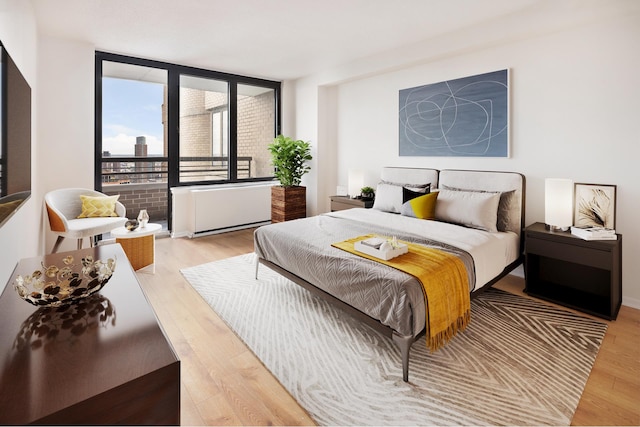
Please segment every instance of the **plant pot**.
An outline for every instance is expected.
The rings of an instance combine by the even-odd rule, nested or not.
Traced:
[[[273,223],[286,221],[306,217],[306,187],[302,186],[292,186],[288,187],[280,186],[272,186],[271,191],[271,222]]]

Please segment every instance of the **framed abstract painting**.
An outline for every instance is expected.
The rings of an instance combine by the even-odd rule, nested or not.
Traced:
[[[508,69],[405,89],[399,91],[399,156],[501,157],[509,157],[509,112]]]
[[[610,229],[615,229],[616,191],[616,185],[585,184],[576,182],[574,190],[575,197],[574,218],[574,225],[577,227],[602,227]]]

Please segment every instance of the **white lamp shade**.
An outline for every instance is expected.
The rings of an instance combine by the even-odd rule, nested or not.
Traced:
[[[545,223],[553,228],[567,229],[573,225],[573,181],[568,179],[561,179],[551,178],[545,180]]]
[[[364,173],[360,170],[350,169],[348,173],[348,193],[350,197],[354,198],[360,196],[362,187],[364,186]]]

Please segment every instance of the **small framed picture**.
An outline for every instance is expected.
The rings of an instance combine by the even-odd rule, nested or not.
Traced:
[[[616,185],[585,184],[576,182],[574,190],[575,197],[574,214],[574,225],[578,227],[602,227],[610,229],[615,229]]]

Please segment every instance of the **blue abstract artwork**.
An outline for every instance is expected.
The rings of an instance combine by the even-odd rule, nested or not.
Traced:
[[[399,156],[509,157],[508,106],[508,69],[488,73],[401,90],[399,94]]]

